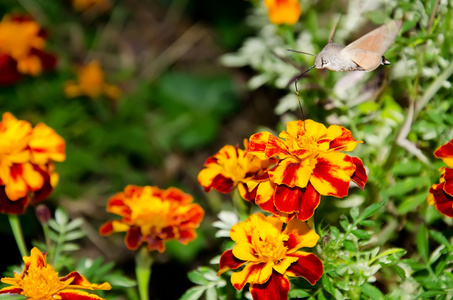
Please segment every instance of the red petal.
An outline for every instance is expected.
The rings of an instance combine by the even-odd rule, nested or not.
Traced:
[[[315,255],[311,253],[297,252],[287,256],[292,256],[299,257],[298,261],[293,264],[288,268],[287,273],[290,276],[302,277],[306,279],[310,284],[314,285],[321,277],[323,273],[323,265],[320,259]]]
[[[215,177],[214,178],[212,182],[212,187],[216,190],[222,193],[230,193],[234,188],[234,182],[229,178],[224,177],[224,176],[220,174]]]
[[[354,173],[351,178],[351,180],[357,184],[363,191],[364,189],[364,187],[367,181],[367,176],[366,171],[361,160],[359,158],[355,157],[351,157],[353,162],[356,167],[356,169]]]
[[[128,249],[133,250],[137,249],[140,244],[142,240],[142,237],[141,232],[139,227],[136,227],[132,226],[128,231],[125,238],[125,243]]]
[[[55,69],[57,64],[57,60],[55,56],[51,54],[45,52],[34,48],[32,48],[30,52],[33,56],[34,55],[38,56],[41,61],[42,66],[44,70],[50,71]]]
[[[449,157],[453,156],[453,144],[452,142],[453,140],[450,140],[450,141],[443,145],[438,148],[434,153],[434,155],[438,158],[442,158]]]
[[[112,221],[109,221],[105,223],[99,228],[99,233],[103,236],[107,236],[111,234],[113,231],[113,225]]]
[[[15,83],[21,79],[23,75],[17,71],[17,62],[11,57],[7,55],[0,55],[0,85],[7,86],[7,85],[11,85]]]
[[[441,213],[451,218],[453,218],[453,197],[444,192],[444,184],[445,182],[438,184],[430,188],[429,192],[433,195],[436,209]]]
[[[341,135],[332,140],[329,145],[329,149],[334,149],[337,151],[342,151],[342,148],[347,147],[349,143],[356,142],[356,141],[353,137],[351,131],[343,127],[338,126],[341,130]]]
[[[299,213],[297,217],[300,220],[307,220],[313,215],[315,210],[320,202],[320,194],[315,190],[311,184],[307,184],[307,188],[302,189],[297,187],[293,188],[290,188],[284,185],[280,185],[276,187],[274,197],[274,201],[276,209],[282,212],[290,213],[293,212]]]
[[[218,275],[222,274],[227,271],[231,269],[236,269],[238,268],[246,262],[241,260],[240,260],[235,257],[232,252],[232,250],[226,250],[221,256],[219,264],[219,268]]]
[[[28,197],[24,197],[14,201],[11,201],[6,195],[5,190],[5,186],[0,186],[0,213],[9,214],[23,214],[25,211],[29,203],[29,199]]]
[[[282,275],[277,272],[273,271],[272,275],[266,283],[262,284],[250,284],[250,291],[254,300],[274,300],[278,299],[279,300],[288,299],[288,294],[290,287],[289,281],[286,275]]]

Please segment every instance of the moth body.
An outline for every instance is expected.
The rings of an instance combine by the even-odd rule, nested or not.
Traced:
[[[329,43],[323,48],[321,52],[316,56],[314,66],[318,69],[323,69],[325,68],[334,71],[345,71],[364,70],[359,65],[349,58],[342,54],[342,50],[346,47],[340,44],[334,43]]]

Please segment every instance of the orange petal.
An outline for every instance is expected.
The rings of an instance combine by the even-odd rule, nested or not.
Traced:
[[[286,156],[290,154],[289,150],[284,141],[272,135],[268,132],[262,132],[254,134],[250,137],[249,152],[254,155],[261,159],[271,158],[275,156]]]
[[[356,141],[353,137],[351,131],[341,126],[335,125],[331,125],[327,130],[327,138],[331,140],[330,142],[329,149],[337,151],[351,151],[355,149],[357,143],[363,143],[360,141]]]
[[[288,235],[289,239],[285,243],[285,245],[288,249],[287,253],[293,253],[299,249],[303,247],[314,247],[317,243],[320,237],[313,229],[310,229],[306,222],[296,219],[292,219],[294,220],[289,221],[286,228],[285,227],[284,233]]]
[[[233,251],[231,250],[227,250],[221,255],[219,265],[219,270],[217,274],[217,276],[219,276],[227,271],[231,269],[236,269],[243,265],[243,264],[247,262],[238,259],[233,255]]]
[[[323,273],[323,265],[320,259],[314,254],[300,251],[290,255],[298,258],[297,263],[292,264],[287,271],[286,275],[291,276],[302,277],[306,279],[310,284],[314,285],[321,277]]]
[[[268,172],[270,180],[274,183],[278,185],[283,184],[289,187],[296,187],[305,188],[307,185],[310,177],[312,173],[312,168],[307,160],[301,160],[294,158],[289,158],[289,157],[279,162],[278,166],[269,171]]]
[[[356,168],[351,158],[345,154],[340,152],[330,152],[328,153],[320,153],[316,161],[310,181],[314,188],[322,195],[329,195],[337,197],[345,197],[348,193],[349,183]]]
[[[254,263],[250,263],[245,266],[244,269],[238,272],[234,272],[231,277],[231,281],[233,285],[237,290],[241,290],[247,282],[250,283],[260,283],[260,284],[264,283],[271,277],[272,273],[272,268],[273,264],[269,262],[267,263],[260,263],[258,264]]]
[[[286,271],[292,263],[296,262],[299,259],[296,257],[287,256],[274,265],[273,268],[275,271],[283,275],[284,275]]]
[[[434,154],[437,158],[441,158],[449,167],[453,167],[453,139],[441,146],[434,152]]]
[[[105,299],[101,297],[94,294],[90,294],[84,291],[70,289],[66,289],[56,294],[62,298],[60,299],[68,299],[87,300],[105,300]]]

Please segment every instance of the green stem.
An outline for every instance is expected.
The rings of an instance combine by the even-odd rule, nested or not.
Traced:
[[[247,212],[247,207],[245,202],[240,195],[238,188],[235,188],[231,193],[232,200],[234,208],[237,210],[239,216],[242,221],[248,218],[249,214],[248,210]]]
[[[9,214],[8,217],[12,231],[14,236],[20,252],[22,256],[27,256],[28,254],[24,239],[23,234],[19,220],[18,215]]]
[[[140,298],[140,300],[149,300],[149,285],[151,274],[151,268],[153,261],[150,251],[148,250],[146,246],[142,246],[139,250],[136,255],[136,266],[135,268],[138,287]]]

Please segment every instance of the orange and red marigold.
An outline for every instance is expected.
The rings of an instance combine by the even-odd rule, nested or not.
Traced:
[[[147,186],[143,187],[128,185],[123,192],[118,193],[109,199],[107,206],[107,211],[119,215],[123,219],[109,221],[102,225],[99,230],[102,235],[109,235],[114,232],[126,232],[125,243],[128,248],[132,250],[136,249],[143,243],[148,243],[148,250],[157,250],[161,252],[165,251],[165,243],[170,240],[177,240],[185,245],[196,237],[195,227],[197,229],[204,215],[204,211],[198,204],[192,203],[193,199],[191,195],[187,194],[176,188],[170,188],[166,190],[162,190],[157,187]]]
[[[302,121],[287,122],[287,131],[282,131],[278,138],[267,132],[263,132],[252,135],[250,139],[249,153],[254,155],[261,159],[271,158],[276,156],[280,159],[276,165],[259,177],[248,182],[249,191],[254,193],[255,201],[262,209],[270,212],[286,221],[296,217],[301,220],[306,220],[310,218],[319,204],[321,195],[327,195],[337,197],[347,196],[350,182],[355,182],[362,190],[367,180],[367,176],[362,161],[358,158],[349,156],[341,151],[352,151],[360,141],[356,141],[349,130],[337,125],[332,125],[327,128],[321,124],[310,120]]]
[[[49,300],[54,299],[68,300],[72,299],[89,300],[102,300],[104,299],[94,294],[90,294],[79,289],[98,290],[111,290],[110,284],[106,282],[101,284],[92,284],[84,277],[77,272],[72,272],[64,277],[58,277],[58,272],[55,271],[51,265],[46,263],[46,255],[35,247],[31,251],[31,255],[23,257],[25,266],[21,274],[14,273],[14,278],[4,277],[0,282],[11,285],[1,289],[0,294],[21,295],[28,297],[27,299]]]
[[[30,203],[34,204],[43,200],[48,196],[58,182],[58,174],[54,172],[54,161],[65,161],[65,142],[63,138],[56,133],[53,129],[42,123],[38,124],[33,128],[29,122],[17,119],[10,113],[4,113],[0,125],[0,212],[4,213],[19,214],[24,213],[26,208]]]
[[[261,159],[254,155],[248,153],[248,141],[244,141],[245,151],[236,146],[228,145],[224,146],[214,155],[208,158],[204,164],[204,168],[198,175],[198,182],[204,187],[206,192],[209,192],[212,188],[223,193],[230,193],[236,186],[242,198],[247,200],[252,201],[253,199],[248,191],[247,182],[253,178],[261,175],[277,162],[275,159]]]
[[[302,12],[299,0],[265,0],[264,3],[268,10],[268,15],[271,22],[278,25],[281,24],[287,24],[292,25],[297,23]]]
[[[297,250],[303,247],[314,247],[319,239],[319,235],[309,228],[305,222],[295,219],[291,220],[284,228],[281,220],[273,216],[267,217],[259,213],[251,216],[244,222],[239,223],[231,228],[230,236],[236,243],[233,249],[225,251],[221,256],[218,276],[229,270],[235,270],[244,266],[241,271],[232,273],[231,281],[236,290],[241,290],[246,284],[250,282],[250,291],[254,299],[287,299],[290,286],[288,276],[301,277],[305,278],[313,286],[321,277],[323,273],[323,264],[315,254]]]
[[[444,167],[440,168],[441,174],[440,180],[438,184],[433,184],[429,191],[429,194],[427,199],[427,203],[431,205],[435,205],[436,209],[441,213],[448,217],[453,218],[453,139],[447,143],[439,147],[433,154],[438,158],[440,158],[447,164],[448,168]]]
[[[0,85],[8,85],[13,84],[22,78],[23,75],[30,75],[37,76],[44,70],[51,70],[55,68],[56,64],[56,57],[44,51],[46,43],[45,40],[45,33],[36,22],[29,17],[20,15],[10,16],[6,15],[0,23]]]

